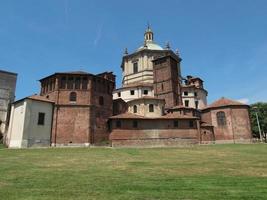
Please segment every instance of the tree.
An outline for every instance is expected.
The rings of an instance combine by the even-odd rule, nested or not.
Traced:
[[[251,124],[252,129],[253,137],[260,138],[259,130],[256,117],[256,113],[257,113],[261,130],[262,136],[266,143],[267,141],[267,136],[266,138],[267,130],[267,103],[259,102],[258,103],[252,104],[250,108],[250,112]]]
[[[2,120],[0,120],[0,145],[2,143],[3,135],[1,131]]]

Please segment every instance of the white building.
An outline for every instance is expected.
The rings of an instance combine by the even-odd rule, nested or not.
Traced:
[[[36,95],[27,97],[18,101],[14,102],[12,106],[10,119],[10,123],[7,136],[5,142],[8,147],[12,148],[16,148],[37,147],[50,146],[50,141],[52,124],[53,108],[53,102],[43,97]]]
[[[144,44],[140,47],[134,52],[130,54],[128,54],[127,48],[122,59],[121,69],[122,67],[122,87],[114,90],[113,95],[113,99],[117,99],[120,98],[127,102],[128,101],[139,98],[147,96],[154,96],[153,87],[154,80],[153,73],[153,60],[160,57],[164,56],[168,54],[173,54],[176,56],[170,48],[168,44],[167,44],[165,49],[164,49],[154,41],[154,36],[152,31],[150,27],[148,27],[144,34]],[[180,66],[177,66],[179,70],[180,73]]]
[[[206,107],[207,105],[207,98],[208,92],[204,89],[203,85],[203,81],[199,78],[197,77],[187,76],[187,78],[181,88],[183,105],[186,107],[189,107],[197,109],[202,109]]]
[[[168,44],[166,45],[165,49],[164,49],[154,41],[154,36],[152,31],[150,27],[148,27],[144,34],[144,44],[140,47],[134,52],[129,55],[127,49],[122,59],[121,69],[122,67],[122,87],[117,89],[113,91],[113,100],[120,98],[127,102],[132,100],[149,96],[154,97],[154,90],[153,86],[154,82],[153,65],[152,61],[167,54],[172,54],[179,57],[178,53],[173,53]],[[188,76],[183,85],[181,76],[180,78],[182,98],[182,102],[184,106],[199,109],[201,109],[207,106],[207,97],[208,93],[203,86],[203,82],[200,78]],[[181,73],[180,64],[177,65],[179,76]]]

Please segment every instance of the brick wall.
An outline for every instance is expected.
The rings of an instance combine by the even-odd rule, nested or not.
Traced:
[[[107,125],[108,118],[112,115],[112,92],[115,86],[115,82],[113,80],[116,78],[110,73],[106,73],[95,75],[83,73],[79,74],[67,73],[58,73],[41,80],[41,95],[46,97],[54,101],[55,105],[53,118],[52,139],[51,143],[59,145],[94,144],[107,140],[109,132]],[[75,99],[71,99],[71,94],[75,93]]]

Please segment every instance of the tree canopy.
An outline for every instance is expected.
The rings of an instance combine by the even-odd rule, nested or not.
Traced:
[[[251,124],[252,128],[253,136],[254,137],[260,138],[258,124],[257,125],[256,113],[257,113],[259,121],[260,127],[262,134],[262,135],[266,143],[267,137],[266,139],[267,127],[267,103],[259,102],[258,103],[252,104],[250,108],[250,112]]]

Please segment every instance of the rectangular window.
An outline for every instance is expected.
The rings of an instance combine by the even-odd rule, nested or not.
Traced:
[[[188,91],[184,91],[184,96],[188,96]]]
[[[38,115],[38,125],[44,125],[45,119],[45,113],[39,112]]]
[[[87,89],[88,81],[88,80],[85,76],[82,80],[82,89],[85,90]]]
[[[195,108],[198,109],[199,102],[197,101],[195,101]]]
[[[148,95],[148,90],[144,90],[143,93],[144,95]]]
[[[154,105],[153,104],[149,104],[149,112],[154,112]]]
[[[192,128],[194,127],[194,122],[193,121],[189,121],[189,127]]]
[[[133,128],[137,128],[138,126],[138,121],[133,121]]]
[[[52,82],[50,80],[49,85],[49,91],[52,91],[53,85],[52,87]]]
[[[189,100],[185,100],[185,107],[189,107]]]
[[[117,93],[118,97],[121,97],[121,93],[119,92]]]
[[[81,81],[81,79],[79,77],[75,79],[75,89],[80,89]]]
[[[198,96],[197,92],[194,92],[194,96],[197,97]]]
[[[134,90],[130,90],[130,94],[133,95],[135,94],[135,91]]]
[[[177,128],[178,128],[179,124],[177,120],[175,120],[174,123],[174,127]]]
[[[116,128],[121,128],[121,121],[117,120],[116,123]]]
[[[65,89],[66,87],[66,77],[62,77],[60,81],[60,89]]]
[[[73,77],[69,77],[67,83],[67,89],[73,89]]]
[[[138,63],[136,62],[134,63],[133,64],[133,73],[137,73],[138,71]]]

